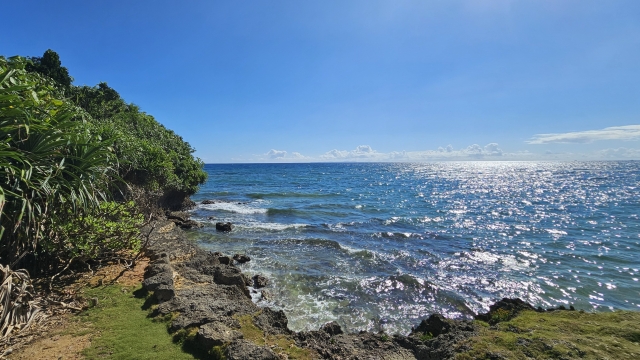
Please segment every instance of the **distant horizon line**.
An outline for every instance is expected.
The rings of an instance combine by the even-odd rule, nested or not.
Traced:
[[[616,159],[594,160],[571,160],[550,159],[546,160],[442,160],[420,161],[320,161],[298,162],[205,162],[204,165],[251,165],[296,164],[391,164],[395,163],[412,164],[447,163],[474,162],[487,162],[496,163],[501,162],[505,163],[510,162],[638,162],[640,159]]]

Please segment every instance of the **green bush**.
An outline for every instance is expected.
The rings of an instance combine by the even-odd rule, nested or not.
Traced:
[[[25,70],[27,61],[19,56],[8,59],[0,56],[0,238],[0,261],[14,266],[27,254],[37,252],[43,239],[52,237],[53,219],[64,219],[64,213],[76,214],[79,210],[97,207],[108,196],[107,187],[115,174],[113,166],[116,160],[109,143],[91,134],[86,125],[84,112],[72,104],[57,98],[55,85],[48,79]]]
[[[140,186],[144,189],[166,193],[177,192],[189,195],[196,193],[198,186],[206,181],[206,173],[203,169],[203,162],[193,156],[194,149],[179,136],[156,121],[152,116],[140,111],[136,105],[125,102],[115,90],[103,81],[94,87],[70,85],[73,79],[61,62],[57,53],[48,49],[41,57],[32,57],[27,69],[52,79],[60,93],[65,95],[69,101],[84,110],[89,116],[87,118],[92,134],[114,141],[114,150],[118,160],[117,170],[120,177],[131,184]]]
[[[138,107],[132,104],[127,104],[114,89],[110,88],[105,82],[95,87],[71,87],[69,99],[92,115],[89,121],[93,134],[114,140],[114,149],[119,161],[118,173],[128,183],[140,186],[147,190],[167,192],[176,191],[191,195],[198,191],[198,186],[206,181],[206,174],[203,170],[203,161],[192,156],[194,149],[179,136],[156,121],[152,116],[140,111]]]
[[[116,255],[124,249],[136,251],[140,249],[140,227],[144,221],[143,215],[137,212],[134,202],[118,203],[110,201],[101,203],[99,207],[81,211],[76,214],[68,212],[65,221],[60,221],[56,230],[57,236],[44,243],[43,247],[47,253],[55,253],[67,259],[78,259],[83,261],[108,255]]]
[[[180,137],[160,124],[151,116],[140,111],[137,106],[125,103],[118,93],[105,83],[92,87],[71,85],[72,79],[54,51],[49,50],[40,58],[0,57],[0,262],[12,266],[26,266],[39,271],[52,272],[76,259],[84,261],[138,248],[140,244],[138,228],[143,222],[133,203],[109,202],[132,185],[158,194],[187,196],[194,193],[206,179],[202,161],[193,157],[193,148]]]

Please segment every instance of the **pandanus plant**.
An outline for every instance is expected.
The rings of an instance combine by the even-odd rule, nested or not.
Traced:
[[[51,80],[25,71],[26,59],[19,57],[7,59],[0,57],[0,262],[13,268],[26,254],[38,252],[43,242],[52,241],[56,236],[55,231],[57,224],[78,211],[96,207],[105,199],[110,175],[115,160],[108,144],[91,136],[84,124],[83,111],[65,101],[58,99],[56,87]]]
[[[17,329],[23,329],[45,317],[38,303],[28,272],[24,270],[12,270],[26,254],[47,253],[48,257],[62,256],[66,253],[63,246],[69,246],[69,239],[60,242],[57,230],[77,214],[99,206],[105,197],[115,159],[108,144],[90,135],[85,124],[83,111],[59,98],[59,91],[50,79],[25,71],[26,59],[19,57],[7,59],[0,57],[0,265],[0,336],[5,337]]]

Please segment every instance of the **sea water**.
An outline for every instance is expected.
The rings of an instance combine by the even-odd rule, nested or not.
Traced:
[[[605,311],[613,309],[640,309],[640,162],[447,162],[422,164],[388,163],[239,164],[205,165],[210,178],[193,198],[198,204],[191,216],[207,225],[190,233],[204,248],[229,254],[245,253],[253,259],[240,267],[250,275],[260,273],[270,278],[269,299],[257,303],[286,311],[291,330],[314,330],[324,323],[335,320],[349,331],[367,330],[406,333],[423,318],[435,312],[454,318],[470,318],[502,297],[518,297],[536,306],[574,305],[578,309]],[[214,223],[231,221],[235,227],[231,233],[216,232]],[[204,200],[215,200],[214,204],[200,204]]]

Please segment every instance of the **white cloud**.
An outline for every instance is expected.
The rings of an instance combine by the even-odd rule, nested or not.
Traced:
[[[265,155],[270,159],[277,159],[286,157],[287,153],[287,151],[283,151],[272,149]]]
[[[379,153],[374,150],[368,145],[361,145],[356,147],[356,149],[351,151],[341,150],[334,149],[320,156],[320,158],[328,160],[345,159],[374,159],[384,154]]]
[[[255,155],[253,161],[279,162],[351,161],[356,162],[412,162],[446,161],[491,160],[511,160],[515,161],[526,160],[635,160],[640,159],[640,148],[614,148],[581,153],[544,151],[539,153],[535,153],[527,151],[511,152],[504,152],[497,143],[490,143],[483,146],[476,144],[457,149],[450,145],[433,150],[380,152],[367,145],[361,145],[352,150],[342,150],[334,149],[319,156],[312,157],[304,155],[298,152],[289,152],[282,150],[272,149],[265,154]],[[242,159],[243,162],[249,159]]]
[[[455,150],[451,144],[444,148],[440,147],[436,150],[416,151],[412,152],[402,151],[395,151],[387,153],[382,153],[375,150],[367,145],[361,145],[350,151],[334,149],[320,156],[320,159],[331,161],[426,161],[449,160],[455,160],[494,159],[503,156],[503,152],[497,143],[490,143],[483,147],[477,144],[474,144],[459,150]]]
[[[605,140],[633,140],[640,139],[640,125],[628,125],[624,126],[609,127],[598,130],[592,130],[576,132],[545,134],[538,134],[533,136],[527,143],[532,144],[566,143],[590,143],[594,141]]]
[[[633,160],[640,159],[640,149],[626,148],[616,148],[614,149],[606,149],[600,150],[595,153],[596,157],[600,159],[623,160]]]
[[[348,157],[349,153],[348,151],[340,151],[336,149],[334,149],[320,156],[321,158],[326,159],[343,159],[347,157]]]
[[[309,161],[313,161],[313,159],[298,152],[290,152],[283,150],[272,149],[264,154],[254,155],[253,161],[280,162],[293,162],[302,160]]]

